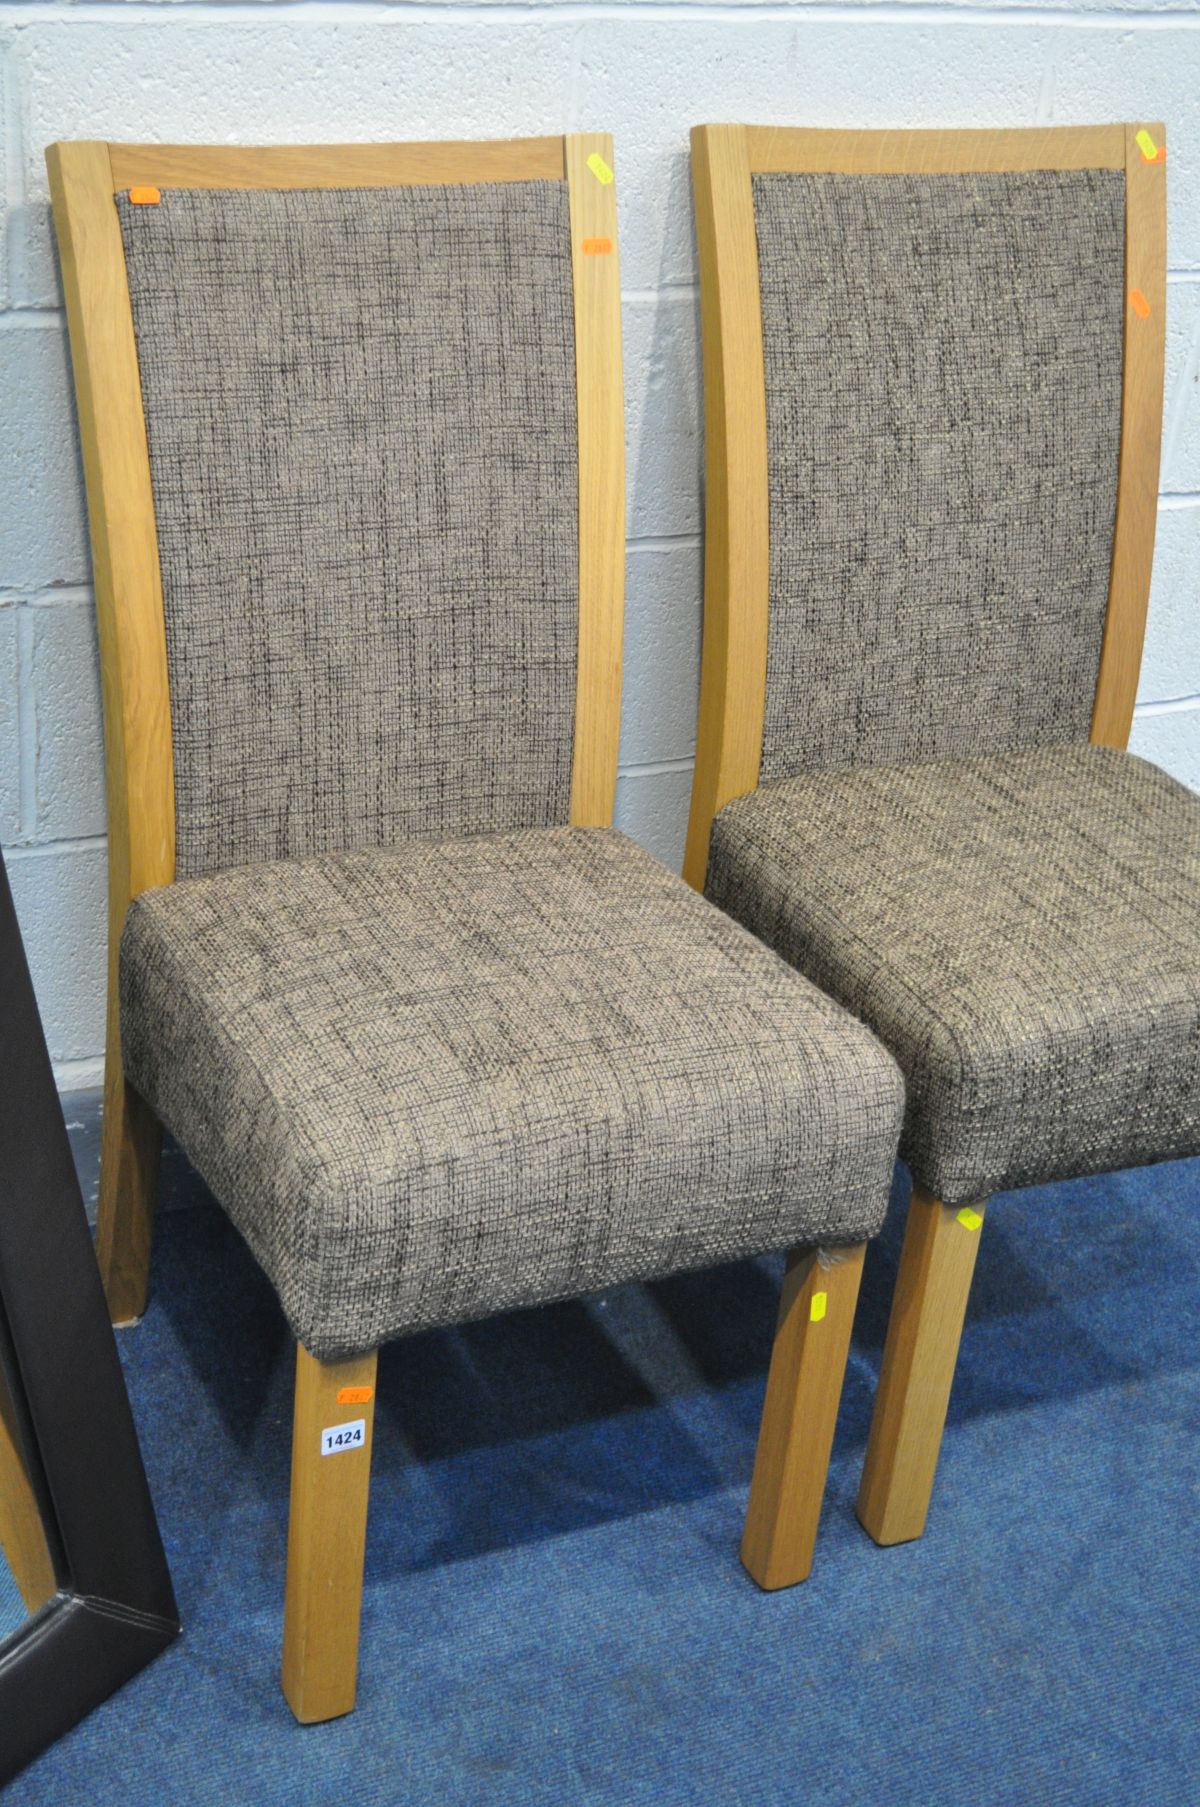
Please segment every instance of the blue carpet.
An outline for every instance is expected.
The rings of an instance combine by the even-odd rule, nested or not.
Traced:
[[[27,1614],[11,1570],[4,1556],[0,1553],[0,1641],[25,1622]]]
[[[149,1315],[119,1341],[186,1628],[174,1649],[12,1784],[5,1806],[248,1802],[260,1807],[570,1803],[947,1807],[1193,1807],[1200,1798],[1200,1579],[1200,1161],[1061,1186],[997,1201],[987,1221],[929,1531],[922,1543],[880,1552],[857,1526],[852,1510],[903,1223],[900,1183],[886,1233],[870,1253],[814,1573],[802,1588],[764,1597],[742,1573],[736,1555],[775,1311],[779,1262],[750,1263],[394,1344],[381,1357],[358,1713],[347,1721],[297,1729],[278,1690],[293,1353],[274,1298],[225,1220],[174,1160],[173,1207],[159,1221]]]

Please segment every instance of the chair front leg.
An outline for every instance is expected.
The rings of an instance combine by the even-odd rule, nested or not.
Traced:
[[[772,1590],[802,1582],[810,1572],[865,1251],[866,1243],[833,1250],[824,1267],[815,1249],[797,1249],[788,1258],[741,1550],[742,1563],[762,1588]]]
[[[950,1208],[914,1185],[857,1505],[858,1519],[878,1545],[890,1545],[917,1539],[924,1533],[984,1214],[984,1206]]]
[[[119,1325],[136,1322],[145,1312],[154,1213],[163,1130],[155,1114],[124,1079],[114,1001],[110,1007],[103,1107],[97,1231],[97,1256],[112,1323]]]
[[[352,1712],[355,1702],[377,1357],[375,1353],[343,1362],[320,1363],[298,1344],[297,1357],[282,1675],[283,1691],[296,1718],[304,1724],[322,1721]]]

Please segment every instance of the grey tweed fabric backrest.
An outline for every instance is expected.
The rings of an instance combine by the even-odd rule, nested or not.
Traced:
[[[529,182],[364,190],[164,191],[158,206],[118,202],[130,283],[162,567],[174,754],[179,877],[252,861],[439,835],[546,825],[568,820],[575,698],[578,486],[571,255],[565,183]]]
[[[899,175],[771,174],[752,178],[761,283],[768,428],[770,537],[768,669],[761,775],[764,782],[820,766],[899,763],[1084,739],[1089,731],[1109,585],[1119,448],[1123,349],[1124,174],[1114,170],[988,174]]]

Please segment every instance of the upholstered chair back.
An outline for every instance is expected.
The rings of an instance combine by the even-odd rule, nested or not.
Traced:
[[[369,188],[165,188],[152,204],[117,195],[146,421],[165,620],[175,798],[175,872],[182,877],[257,860],[397,842],[401,839],[564,823],[570,817],[579,583],[577,430],[571,235],[566,180],[520,180]]]
[[[769,483],[769,619],[760,780],[780,779],[809,768],[914,761],[1089,739],[1109,590],[1121,435],[1126,175],[1122,168],[1074,168],[926,174],[754,173],[752,181],[761,302]]]

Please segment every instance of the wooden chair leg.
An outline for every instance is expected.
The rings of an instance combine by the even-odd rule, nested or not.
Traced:
[[[880,1546],[919,1539],[925,1528],[984,1214],[984,1206],[952,1208],[914,1186],[857,1505],[858,1520]]]
[[[296,1717],[302,1723],[315,1723],[352,1712],[355,1704],[358,1649],[377,1358],[374,1354],[339,1363],[320,1363],[298,1345],[297,1358],[282,1676],[283,1691]]]
[[[118,1325],[135,1322],[143,1315],[147,1300],[149,1264],[162,1135],[161,1125],[150,1108],[124,1080],[117,1034],[110,1024],[105,1076],[97,1231],[97,1255],[112,1322]]]
[[[772,1590],[802,1582],[810,1572],[866,1245],[860,1244],[831,1252],[831,1265],[822,1268],[816,1249],[798,1249],[790,1255],[783,1288],[741,1550],[742,1563],[762,1588]]]
[[[58,1584],[42,1524],[41,1513],[29,1479],[12,1403],[4,1377],[0,1372],[0,1546],[27,1609],[32,1615],[56,1593]]]

